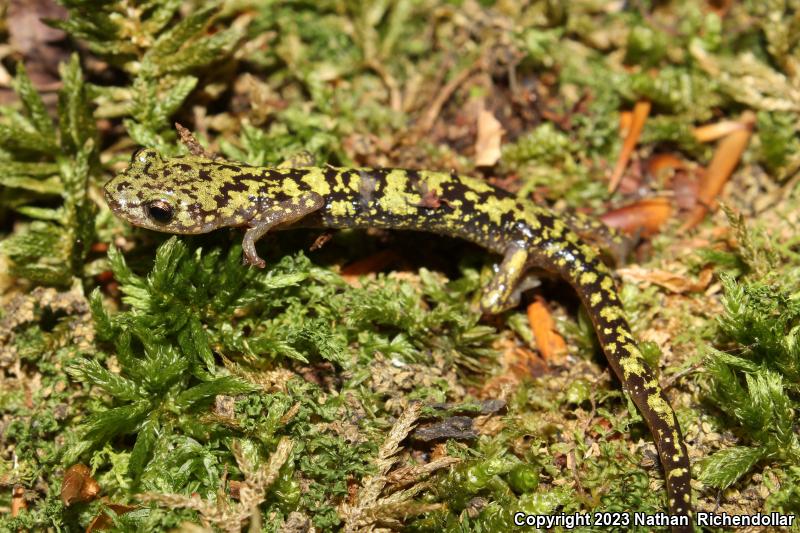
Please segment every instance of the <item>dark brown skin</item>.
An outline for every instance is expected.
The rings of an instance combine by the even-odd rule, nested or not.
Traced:
[[[497,272],[483,292],[481,306],[487,313],[497,313],[514,305],[514,292],[525,273],[533,267],[556,273],[571,284],[588,311],[607,360],[645,420],[653,436],[664,469],[670,515],[686,517],[686,525],[672,526],[673,531],[692,531],[691,475],[689,459],[678,421],[655,376],[645,362],[628,325],[611,274],[594,249],[583,243],[570,225],[550,211],[478,180],[447,173],[393,169],[337,168],[261,168],[214,160],[199,154],[178,158],[164,158],[152,150],[137,151],[128,169],[105,185],[106,197],[111,209],[119,216],[136,225],[170,233],[197,234],[232,225],[248,227],[243,243],[246,262],[259,267],[265,266],[254,245],[270,230],[292,227],[357,228],[381,228],[425,231],[469,240],[503,256]]]

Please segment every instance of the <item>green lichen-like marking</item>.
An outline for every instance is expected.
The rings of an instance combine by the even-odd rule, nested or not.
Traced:
[[[296,181],[289,179],[282,182],[282,190],[288,195],[293,197],[298,196],[302,194],[302,192],[299,186]]]
[[[337,201],[331,202],[330,207],[331,212],[334,216],[341,217],[350,216],[354,213],[354,209],[350,203],[344,200],[339,200]]]
[[[682,468],[676,468],[669,472],[669,477],[680,477],[686,475],[686,470]]]
[[[641,376],[645,375],[643,360],[637,348],[630,344],[625,344],[622,349],[626,352],[627,356],[620,357],[620,363],[626,376],[636,375],[637,376]],[[651,398],[648,398],[648,403],[650,402]]]
[[[400,170],[392,170],[386,177],[386,184],[379,202],[380,207],[383,211],[397,215],[411,215],[417,211],[417,206],[421,203],[421,198],[419,194],[408,192],[409,188],[408,175],[404,172]]]
[[[452,180],[451,175],[445,173],[437,172],[419,171],[420,179],[427,184],[428,189],[438,194],[442,194],[442,185]]]
[[[517,203],[515,199],[511,198],[502,198],[502,199],[490,196],[483,202],[476,203],[475,208],[479,211],[484,213],[488,216],[490,221],[495,224],[500,224],[502,216],[508,213],[513,213]]]
[[[320,195],[324,196],[331,193],[331,184],[326,179],[322,169],[314,168],[310,168],[305,170],[303,177],[301,178],[303,182],[309,185],[312,191]],[[293,180],[288,180],[289,182],[293,182]]]

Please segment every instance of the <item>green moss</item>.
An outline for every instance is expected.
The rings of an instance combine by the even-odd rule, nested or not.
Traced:
[[[23,112],[7,110],[8,124],[0,125],[0,147],[4,152],[0,162],[0,186],[16,192],[13,196],[4,195],[4,203],[24,216],[27,223],[24,231],[11,235],[0,243],[0,251],[11,259],[13,274],[43,284],[68,285],[73,276],[82,276],[85,262],[94,238],[94,219],[96,208],[87,196],[87,188],[91,175],[97,171],[97,141],[94,121],[78,58],[75,54],[69,62],[61,67],[63,85],[59,93],[59,123],[57,128],[49,116],[41,97],[34,89],[23,66],[19,66],[14,86],[22,102]],[[56,207],[39,207],[41,202],[56,199]]]
[[[629,31],[625,59],[626,63],[638,65],[646,68],[658,65],[666,56],[669,40],[668,36],[664,33],[646,25],[636,25]]]
[[[798,401],[796,384],[800,375],[800,345],[796,341],[795,331],[800,323],[800,304],[796,297],[775,284],[770,286],[758,281],[739,283],[729,277],[725,277],[724,315],[720,318],[720,329],[725,338],[737,346],[736,355],[711,349],[707,359],[710,375],[711,399],[725,414],[730,426],[743,436],[746,446],[733,446],[719,451],[705,461],[701,479],[715,487],[726,488],[742,477],[758,463],[768,459],[783,462],[790,466],[800,459],[800,444],[794,431],[795,412]]]
[[[758,116],[757,128],[760,150],[759,157],[766,169],[775,174],[779,179],[783,178],[787,171],[787,165],[793,161],[793,155],[797,153],[799,147],[795,129],[790,116],[782,113],[760,112]]]

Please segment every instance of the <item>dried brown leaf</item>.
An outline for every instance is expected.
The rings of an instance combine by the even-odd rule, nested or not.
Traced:
[[[713,276],[713,268],[702,269],[696,281],[686,276],[658,269],[648,269],[638,266],[632,266],[616,270],[620,275],[631,280],[650,283],[663,287],[674,293],[704,292],[709,285]]]
[[[668,220],[673,210],[669,199],[661,197],[640,200],[637,202],[608,212],[600,217],[601,221],[610,227],[618,229],[630,234],[646,237],[656,234],[664,223]]]
[[[74,503],[83,503],[88,502],[96,498],[101,489],[98,483],[91,475],[91,470],[88,466],[79,463],[68,468],[64,475],[60,496],[62,501],[67,507]]]
[[[86,533],[110,529],[113,525],[113,520],[105,509],[95,516],[95,517],[86,529]],[[132,511],[138,508],[138,506],[134,506],[119,504],[108,504],[104,508],[109,509],[119,516]]]
[[[489,110],[482,109],[478,115],[477,126],[477,137],[475,145],[475,165],[480,167],[485,166],[490,167],[497,163],[501,156],[501,140],[504,133],[504,130],[501,124]]]

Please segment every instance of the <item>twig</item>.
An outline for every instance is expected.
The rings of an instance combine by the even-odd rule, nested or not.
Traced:
[[[379,516],[376,512],[377,508],[390,504],[393,508],[404,507],[408,505],[415,506],[409,499],[416,495],[417,491],[414,487],[379,501],[380,495],[387,483],[388,479],[387,474],[397,459],[396,455],[400,449],[400,444],[413,429],[420,415],[422,407],[421,403],[412,403],[399,418],[387,436],[377,455],[376,465],[378,472],[374,475],[366,477],[363,481],[354,503],[343,503],[340,507],[339,513],[344,522],[344,531],[351,532],[369,530]]]
[[[698,370],[702,365],[701,363],[697,363],[671,376],[661,384],[662,391],[665,391],[669,389],[680,379]]]
[[[443,106],[461,84],[479,67],[483,60],[481,57],[471,65],[465,68],[446,84],[442,88],[438,94],[417,124],[416,130],[419,135],[425,135],[430,131],[439,115]]]
[[[192,155],[200,157],[205,157],[212,160],[218,157],[214,154],[205,150],[190,131],[179,123],[176,121],[175,126],[182,144],[187,148]]]

